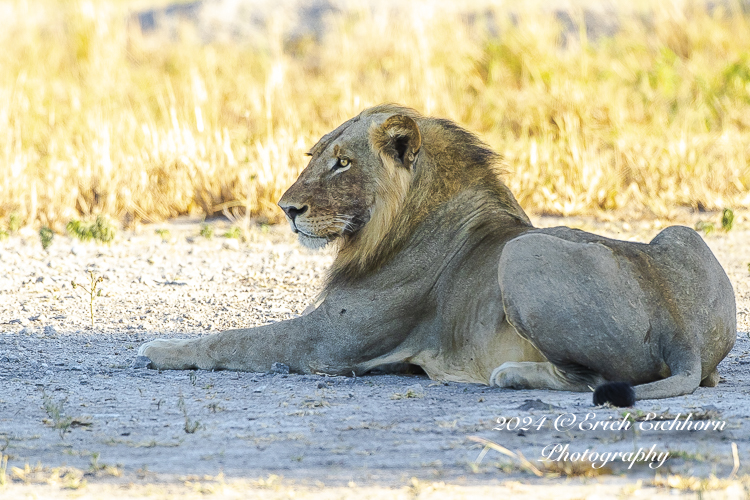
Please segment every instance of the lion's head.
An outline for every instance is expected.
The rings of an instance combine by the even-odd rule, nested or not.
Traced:
[[[353,276],[377,267],[400,247],[411,232],[436,206],[462,190],[478,186],[520,220],[528,222],[528,218],[498,176],[496,167],[499,157],[475,136],[447,120],[424,117],[414,110],[394,105],[381,105],[364,111],[324,136],[307,154],[312,157],[309,164],[278,202],[300,242],[308,248],[319,248],[334,240],[341,242],[337,258],[331,270],[332,275],[346,268],[346,274]]]
[[[368,227],[369,232],[382,233],[392,216],[394,209],[399,207],[407,191],[421,143],[420,131],[409,110],[399,109],[399,114],[394,114],[395,108],[370,109],[346,122],[320,140],[310,151],[311,161],[296,181],[281,198],[279,205],[285,213],[293,231],[298,234],[300,243],[307,247],[318,248],[337,238],[354,236]]]

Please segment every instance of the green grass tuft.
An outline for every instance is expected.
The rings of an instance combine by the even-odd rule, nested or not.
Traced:
[[[87,223],[74,219],[68,222],[66,226],[66,231],[71,235],[83,241],[87,241],[94,240],[103,243],[111,243],[116,234],[116,230],[107,217],[100,215],[92,222]]]
[[[213,228],[210,224],[206,223],[202,223],[200,227],[200,235],[203,237],[207,239],[211,239],[213,236]]]
[[[732,229],[734,221],[734,213],[732,209],[728,208],[724,208],[722,215],[721,224],[724,231],[728,232]]]
[[[241,229],[237,226],[232,226],[230,229],[223,234],[223,237],[227,238],[236,239],[241,239],[242,237],[242,233]]]
[[[54,232],[48,227],[42,227],[39,232],[40,241],[42,246],[44,250],[47,250],[52,243],[54,236]]]

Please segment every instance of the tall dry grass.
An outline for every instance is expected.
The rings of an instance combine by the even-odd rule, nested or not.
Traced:
[[[187,213],[224,211],[278,220],[276,201],[306,163],[303,153],[325,132],[368,106],[383,102],[401,102],[427,114],[449,117],[475,132],[505,156],[509,173],[505,180],[529,211],[569,215],[618,209],[670,218],[681,207],[712,209],[750,207],[750,18],[737,7],[716,8],[710,13],[699,4],[646,4],[621,14],[616,35],[589,41],[582,22],[578,32],[565,32],[554,12],[543,8],[483,8],[471,17],[427,3],[410,4],[399,13],[352,8],[332,19],[322,38],[285,39],[285,19],[269,22],[264,43],[203,42],[185,25],[176,39],[143,37],[128,19],[128,2],[17,0],[0,4],[0,212],[0,227],[14,211],[23,221],[62,229],[70,218],[106,214],[126,224],[141,220],[152,221]],[[582,10],[570,13],[573,20],[583,20]]]

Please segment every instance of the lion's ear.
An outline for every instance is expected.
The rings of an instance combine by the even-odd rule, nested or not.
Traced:
[[[413,119],[403,115],[395,115],[390,117],[379,127],[372,132],[372,139],[373,145],[378,152],[391,158],[397,163],[408,169],[412,169],[421,146],[421,134],[418,125]]]

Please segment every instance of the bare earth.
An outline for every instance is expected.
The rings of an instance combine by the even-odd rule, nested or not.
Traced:
[[[628,411],[593,407],[590,394],[547,391],[511,391],[464,384],[434,382],[423,376],[374,375],[356,378],[309,375],[220,372],[161,372],[132,366],[139,344],[158,337],[192,337],[289,318],[300,313],[315,295],[332,257],[330,252],[313,253],[300,247],[285,227],[251,229],[245,243],[217,236],[209,240],[199,236],[198,224],[188,221],[157,226],[171,231],[164,242],[151,225],[135,233],[122,233],[112,246],[83,243],[58,235],[47,253],[30,230],[0,243],[0,450],[8,459],[5,487],[0,486],[0,498],[190,497],[208,494],[241,499],[250,493],[261,498],[457,498],[487,495],[568,498],[592,496],[674,497],[675,490],[714,489],[708,496],[742,498],[750,485],[747,480],[726,482],[736,464],[731,445],[736,442],[740,467],[734,477],[750,474],[750,224],[742,222],[729,233],[716,232],[705,238],[734,283],[738,308],[738,343],[720,367],[722,381],[717,388],[700,388],[692,395],[660,401],[643,401]],[[544,218],[535,222],[543,226],[565,224],[624,239],[647,241],[658,232],[658,222],[612,223]],[[555,444],[568,445],[567,453],[621,453],[601,470],[612,473],[583,479],[597,470],[585,464],[537,462]],[[649,413],[663,415],[669,425],[677,413],[710,430],[653,430],[653,421],[639,422]],[[482,446],[471,437],[480,437],[523,455],[546,476],[539,479],[522,459],[491,450],[477,463]],[[70,281],[89,287],[88,269],[105,278],[94,301],[94,329],[91,325],[88,293]],[[661,467],[651,458],[631,464],[629,452],[650,451],[670,454]],[[627,412],[637,420],[627,429],[600,429],[605,422],[621,424]],[[493,430],[500,416],[514,429]]]

